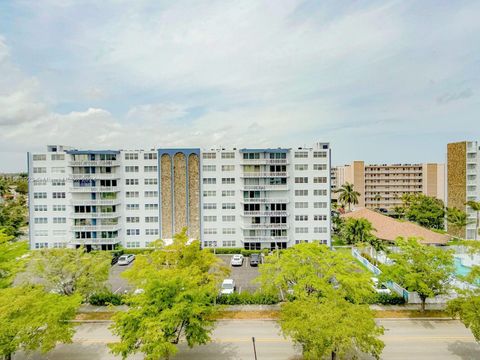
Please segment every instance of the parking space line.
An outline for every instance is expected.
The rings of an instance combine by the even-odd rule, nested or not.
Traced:
[[[123,287],[118,287],[120,288],[116,289],[113,293],[115,294]]]
[[[238,293],[241,294],[241,291],[242,287],[240,285]]]

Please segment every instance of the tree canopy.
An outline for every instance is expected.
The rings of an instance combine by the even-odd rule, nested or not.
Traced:
[[[354,185],[350,183],[346,182],[348,183],[343,184],[340,188],[334,191],[335,192],[340,194],[338,198],[338,201],[342,203],[344,205],[348,205],[348,210],[350,211],[352,205],[358,204],[358,200],[361,195],[360,193],[354,190]]]
[[[349,218],[344,221],[341,227],[340,234],[347,244],[354,245],[360,243],[368,243],[376,237],[372,233],[375,229],[370,221],[364,218],[358,218],[360,219],[353,218]]]
[[[413,194],[403,194],[402,199],[404,210],[404,216],[407,220],[415,222],[422,226],[432,229],[444,229],[444,220],[445,216],[444,203],[442,200],[419,193]]]
[[[125,358],[129,355],[141,351],[147,360],[168,359],[178,351],[176,345],[181,337],[184,336],[189,346],[208,343],[214,324],[213,316],[216,310],[214,300],[217,295],[220,283],[227,270],[213,254],[206,250],[201,250],[198,241],[189,242],[185,230],[174,236],[173,244],[162,248],[157,248],[149,254],[139,255],[131,268],[124,273],[131,284],[142,290],[137,294],[128,297],[129,311],[117,313],[113,319],[112,332],[120,337],[120,342],[111,345],[112,352]]]
[[[28,251],[28,245],[26,241],[15,241],[13,237],[6,234],[5,230],[0,229],[0,289],[10,286],[16,274],[23,269],[25,262],[22,257]]]
[[[409,291],[417,292],[422,302],[422,311],[424,311],[426,299],[447,293],[450,288],[449,282],[450,278],[454,272],[454,260],[452,251],[443,249],[436,247],[423,245],[415,238],[404,239],[399,238],[396,243],[400,252],[391,252],[389,256],[394,263],[390,265],[383,265],[381,268],[383,272],[381,278],[386,281],[390,280],[394,281]]]
[[[454,207],[455,208],[447,208],[446,213],[446,219],[449,226],[448,230],[450,234],[460,236],[463,238],[465,234],[465,228],[470,222],[467,213],[459,209]]]

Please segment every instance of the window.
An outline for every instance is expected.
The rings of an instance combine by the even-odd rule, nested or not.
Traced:
[[[217,229],[215,228],[204,228],[204,234],[217,234]]]
[[[53,230],[53,235],[56,236],[65,236],[67,233],[67,231],[65,230]]]
[[[32,156],[32,160],[35,161],[45,161],[46,159],[46,155],[44,154],[33,154]]]
[[[46,167],[34,167],[33,169],[33,173],[46,173]]]
[[[325,151],[314,151],[313,156],[315,158],[326,158],[327,156],[327,152]]]
[[[158,197],[158,191],[146,191],[145,190],[144,195],[146,198],[151,197],[149,198],[154,197]]]
[[[64,199],[66,197],[66,193],[64,192],[53,192],[52,194],[52,198],[55,199]]]
[[[221,158],[224,159],[234,159],[235,157],[235,153],[233,152],[222,152],[221,154]]]
[[[158,178],[146,178],[148,179],[144,179],[144,184],[147,185],[156,185],[158,184],[157,179]]]
[[[222,230],[222,234],[226,235],[231,234],[235,234],[236,232],[235,228],[223,228]]]
[[[45,185],[47,184],[47,180],[45,179],[34,179],[33,181],[33,185],[38,186]]]
[[[295,164],[295,170],[301,171],[305,171],[308,170],[308,164]]]
[[[215,209],[217,208],[216,203],[204,203],[203,205],[203,209],[207,210],[211,209]]]
[[[159,234],[159,230],[157,229],[146,229],[145,231],[145,235],[157,235]]]
[[[216,159],[216,153],[203,153],[202,156],[203,159]]]
[[[65,159],[65,155],[63,154],[52,154],[51,156],[51,160],[56,161],[63,160]]]
[[[327,233],[327,227],[314,227],[314,233]]]
[[[308,215],[295,215],[295,221],[308,221]]]
[[[129,223],[138,223],[140,222],[140,218],[138,217],[126,217],[126,222]]]
[[[217,216],[205,216],[203,217],[205,222],[213,222],[217,221]]]
[[[38,249],[44,248],[48,248],[48,243],[35,243],[35,248]]]
[[[216,178],[203,178],[203,184],[216,184]]]
[[[306,243],[308,243],[308,240],[295,240],[295,244]]]
[[[156,160],[157,158],[157,153],[153,152],[155,153],[144,153],[144,160]]]
[[[223,203],[222,205],[222,209],[235,209],[235,203]]]
[[[308,202],[295,202],[295,208],[301,208],[303,209],[308,208]]]
[[[138,160],[138,153],[125,153],[125,160]]]
[[[53,248],[65,248],[67,247],[67,243],[63,242],[54,242],[53,244]]]
[[[211,197],[216,196],[216,191],[214,190],[209,190],[207,191],[203,191],[203,196],[206,197]]]
[[[47,211],[47,205],[35,205],[34,207],[34,211],[39,211],[39,212],[43,211]]]
[[[327,177],[314,177],[313,180],[314,183],[327,183]]]
[[[64,217],[54,217],[53,219],[53,223],[56,224],[62,224],[66,223],[66,218]]]
[[[326,196],[327,194],[327,190],[325,189],[317,189],[315,190],[314,191],[314,196]]]
[[[126,198],[138,198],[139,196],[139,192],[137,191],[126,191]]]
[[[204,241],[204,247],[217,247],[217,241]]]
[[[222,221],[225,222],[234,222],[235,220],[235,215],[223,215],[222,217]]]
[[[300,234],[300,233],[303,234],[308,233],[308,227],[295,227],[295,233]]]
[[[148,223],[158,223],[159,219],[160,218],[153,216],[149,216],[151,217],[145,217],[145,222]]]
[[[126,209],[129,210],[139,210],[139,204],[126,204]]]
[[[221,170],[222,168],[222,171],[226,172],[230,171],[234,171],[235,169],[235,165],[222,165]]]
[[[125,168],[125,172],[139,172],[139,166],[126,166]]]
[[[222,246],[225,247],[235,247],[236,245],[236,241],[228,240],[230,241],[222,241]]]
[[[137,179],[126,179],[126,185],[139,185],[139,180]]]
[[[136,241],[132,242],[126,242],[126,247],[129,248],[139,248],[140,246],[140,242]],[[139,235],[137,234],[131,234],[134,235]]]
[[[54,210],[52,211],[66,211],[66,205],[53,205],[52,209]]]
[[[235,191],[233,190],[223,190],[222,193],[222,197],[235,196]]]
[[[235,184],[235,178],[222,178],[222,184]]]
[[[126,231],[126,235],[130,235],[134,236],[136,235],[140,235],[140,229],[127,229]]]
[[[34,232],[35,236],[48,236],[48,230],[37,230]]]
[[[295,177],[295,183],[308,183],[308,177]]]
[[[47,224],[48,222],[48,218],[34,218],[34,223],[37,224]]]
[[[314,203],[314,208],[327,208],[327,202],[314,202],[313,205]]]
[[[144,166],[144,172],[157,172],[157,166]]]
[[[65,173],[65,168],[63,167],[52,167],[51,170],[52,173]]]
[[[47,197],[47,193],[45,192],[34,192],[34,199],[46,199]]]
[[[65,186],[65,180],[63,179],[53,179],[52,182],[52,186]]]
[[[211,171],[216,171],[216,165],[203,165],[202,167],[202,171],[206,172]]]
[[[295,190],[295,196],[308,196],[308,190]]]
[[[327,219],[327,215],[314,215],[314,220],[317,221],[326,221]]]
[[[325,164],[314,164],[313,167],[314,170],[327,170],[327,165]]]
[[[308,152],[306,151],[297,151],[294,153],[294,157],[297,158],[307,158],[308,156]]]
[[[158,208],[158,204],[145,204],[145,210],[157,210]]]

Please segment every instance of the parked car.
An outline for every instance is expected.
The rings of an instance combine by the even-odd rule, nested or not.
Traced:
[[[231,266],[241,266],[243,265],[243,261],[244,259],[243,255],[239,254],[234,254],[231,260]]]
[[[124,254],[126,255],[121,255],[118,260],[118,265],[122,266],[127,265],[134,261],[135,257],[135,255],[131,254]]]
[[[374,284],[374,289],[377,293],[382,294],[391,294],[391,290],[383,283],[379,283],[379,282],[378,278],[374,277],[371,278],[371,279]]]
[[[117,262],[118,264],[118,261],[121,255],[119,254],[114,254],[112,257],[111,264],[112,266],[116,264]]]
[[[226,295],[233,294],[235,291],[236,286],[235,285],[235,281],[232,279],[224,279],[222,283],[221,288],[220,294],[222,295]]]
[[[260,261],[260,255],[255,253],[250,255],[250,266],[254,267],[259,265]]]

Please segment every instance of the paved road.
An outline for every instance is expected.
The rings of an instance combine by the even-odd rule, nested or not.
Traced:
[[[381,359],[392,360],[418,359],[427,360],[447,360],[451,359],[474,360],[480,359],[480,346],[474,340],[470,332],[458,321],[446,320],[378,320],[386,329],[383,339],[387,343]],[[213,343],[203,346],[190,349],[183,343],[180,347],[180,351],[175,360],[244,360],[253,360],[253,355],[251,337],[255,335],[257,344],[257,354],[259,360],[290,360],[297,359],[299,352],[290,341],[280,336],[276,322],[264,320],[237,320],[235,321],[220,321],[213,335]],[[95,324],[81,324],[74,338],[74,343],[69,345],[60,345],[53,351],[47,355],[15,356],[13,360],[61,360],[65,359],[74,360],[109,360],[118,359],[109,354],[106,343],[115,341],[115,337],[108,331],[108,324]],[[143,358],[140,354],[129,358],[131,360],[138,360]]]

